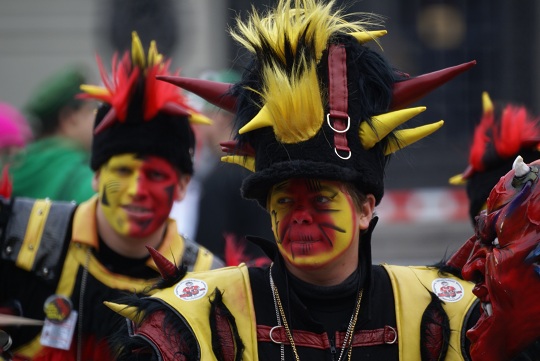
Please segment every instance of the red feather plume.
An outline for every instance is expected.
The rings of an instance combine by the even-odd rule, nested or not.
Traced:
[[[198,112],[189,105],[187,97],[182,94],[180,89],[172,84],[156,80],[158,76],[171,76],[169,69],[171,61],[158,61],[152,64],[141,65],[134,64],[130,52],[125,52],[120,61],[118,61],[118,53],[113,56],[110,76],[107,72],[100,57],[96,56],[103,87],[90,87],[85,89],[86,93],[79,94],[78,98],[95,99],[111,105],[111,109],[94,132],[98,133],[117,122],[125,122],[128,114],[128,110],[132,95],[138,83],[142,81],[144,85],[143,116],[144,121],[151,121],[159,111],[187,116]],[[179,71],[173,75],[178,76]]]
[[[486,165],[496,160],[493,158],[507,159],[516,156],[520,149],[536,146],[540,143],[540,119],[530,115],[525,107],[513,105],[507,105],[503,110],[500,117],[496,118],[493,111],[485,111],[480,122],[477,126],[474,133],[473,142],[470,150],[469,159],[470,165],[474,171],[482,171],[486,169]]]

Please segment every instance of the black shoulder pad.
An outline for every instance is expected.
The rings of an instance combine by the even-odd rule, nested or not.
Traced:
[[[14,262],[18,267],[34,273],[48,281],[55,279],[62,269],[61,258],[69,241],[68,234],[71,228],[71,223],[76,204],[71,202],[52,202],[48,200],[39,200],[23,198],[16,198],[11,202],[9,216],[2,235],[1,260]]]

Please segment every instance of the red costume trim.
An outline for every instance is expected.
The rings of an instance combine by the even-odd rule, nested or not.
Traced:
[[[373,346],[387,344],[392,344],[397,342],[397,330],[389,325],[383,328],[372,330],[359,330],[354,333],[352,345],[354,347]],[[330,342],[326,333],[319,334],[302,330],[291,330],[296,346],[309,347],[319,349],[330,349]],[[257,325],[257,340],[260,342],[270,342],[290,344],[285,331],[284,327],[278,327],[274,328],[266,325]],[[342,345],[345,337],[345,332],[336,332],[335,337],[335,345]]]

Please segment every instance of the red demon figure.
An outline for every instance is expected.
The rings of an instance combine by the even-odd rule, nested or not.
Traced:
[[[538,184],[538,174],[540,167],[540,160],[526,165],[519,156],[514,163],[513,170],[501,178],[490,194],[487,203],[487,209],[478,216],[477,221],[475,242],[469,258],[462,271],[464,278],[476,283],[473,293],[479,298],[482,306],[482,314],[476,325],[466,333],[472,343],[471,355],[474,360],[510,360],[523,353],[539,352],[535,343],[540,337],[540,265],[540,188]]]

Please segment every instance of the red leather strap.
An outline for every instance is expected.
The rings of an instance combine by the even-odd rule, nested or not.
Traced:
[[[340,157],[345,158],[350,157],[350,149],[347,143],[346,132],[350,125],[350,119],[348,115],[348,95],[347,78],[346,55],[346,51],[343,45],[338,44],[336,45],[330,45],[328,59],[329,83],[328,89],[329,93],[329,113],[327,117],[328,124],[334,131],[334,141],[336,152]]]
[[[397,333],[396,329],[390,326],[385,326],[384,328],[369,330],[359,330],[354,333],[353,338],[353,347],[372,346],[386,344],[392,344],[397,342]],[[301,346],[319,349],[330,349],[330,342],[326,333],[319,334],[307,331],[299,330],[292,330],[293,336],[296,346]],[[272,327],[264,325],[257,325],[257,338],[259,342],[274,342],[274,343],[290,345],[284,327]],[[339,348],[343,343],[346,332],[336,332],[335,339],[335,346]]]

